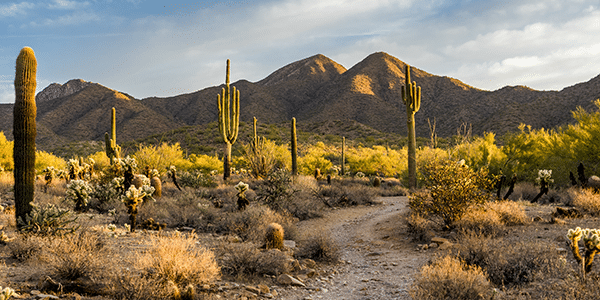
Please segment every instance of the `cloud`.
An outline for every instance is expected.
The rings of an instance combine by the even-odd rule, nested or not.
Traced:
[[[33,21],[22,25],[21,28],[35,27],[46,26],[62,26],[79,25],[92,22],[99,22],[103,19],[95,13],[91,12],[75,12],[71,14],[59,16],[53,19],[48,18],[43,20],[39,22]]]
[[[90,4],[88,1],[83,2],[64,0],[54,0],[54,4],[48,4],[48,8],[52,9],[73,10],[84,8]]]
[[[35,8],[35,4],[27,2],[22,2],[18,4],[15,3],[0,5],[0,18],[3,17],[13,17],[17,15],[25,15],[27,12],[27,10]]]

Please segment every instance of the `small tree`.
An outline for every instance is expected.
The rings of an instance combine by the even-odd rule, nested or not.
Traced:
[[[479,170],[474,170],[465,165],[463,160],[456,162],[447,160],[438,163],[432,162],[426,165],[421,171],[425,178],[425,184],[428,190],[426,193],[417,193],[410,197],[409,205],[414,212],[423,215],[433,215],[441,218],[446,228],[450,228],[451,225],[462,217],[470,206],[477,204],[481,204],[490,199],[490,191],[493,187],[494,180],[489,176],[486,167]]]

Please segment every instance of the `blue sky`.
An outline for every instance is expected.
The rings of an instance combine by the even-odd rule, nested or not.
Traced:
[[[14,102],[14,64],[20,49],[25,46],[33,47],[38,61],[38,92],[53,82],[62,83],[75,78],[99,83],[110,88],[125,92],[139,99],[152,96],[169,96],[192,92],[223,83],[226,58],[232,60],[232,81],[242,79],[257,82],[284,65],[320,53],[349,68],[373,52],[384,51],[416,67],[436,75],[453,77],[480,89],[495,90],[507,85],[525,85],[538,90],[557,90],[592,78],[600,74],[600,0],[517,0],[513,1],[373,0],[263,0],[218,1],[76,0],[2,1],[0,7],[0,103]]]

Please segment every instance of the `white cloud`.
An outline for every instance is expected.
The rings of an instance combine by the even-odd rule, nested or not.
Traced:
[[[54,0],[54,4],[48,4],[48,8],[52,9],[73,10],[84,8],[90,4],[88,1],[83,2],[64,0]]]
[[[35,27],[46,26],[63,26],[78,25],[93,22],[98,22],[102,21],[102,18],[96,14],[92,12],[91,13],[85,12],[74,12],[73,14],[59,16],[53,20],[48,18],[39,22],[33,21],[22,25],[21,28]]]
[[[27,2],[22,2],[17,4],[15,3],[0,5],[0,17],[12,17],[18,15],[23,15],[27,13],[27,10],[35,8],[35,4]]]

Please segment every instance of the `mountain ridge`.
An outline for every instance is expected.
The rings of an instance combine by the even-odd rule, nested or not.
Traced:
[[[298,121],[319,124],[330,121],[355,121],[382,132],[406,134],[406,111],[401,99],[400,88],[404,83],[406,63],[384,52],[375,52],[348,69],[320,53],[283,66],[257,82],[242,80],[232,83],[241,93],[241,121],[250,122],[254,116],[264,123],[281,123],[296,117]],[[110,107],[117,107],[117,141],[130,141],[170,131],[179,127],[206,124],[217,120],[216,96],[224,85],[209,87],[190,93],[166,97],[149,97],[140,100],[96,83],[75,79],[62,84],[51,84],[38,94],[38,142],[41,148],[51,148],[52,144],[82,140],[102,140],[110,125]],[[472,125],[474,135],[489,131],[500,134],[517,129],[521,122],[536,128],[550,128],[573,122],[571,112],[579,106],[589,110],[594,107],[591,101],[600,98],[600,75],[587,81],[566,87],[559,91],[537,91],[524,86],[507,86],[492,92],[475,88],[455,78],[433,75],[412,65],[411,77],[422,89],[422,106],[415,116],[417,136],[430,136],[428,122],[436,122],[436,133],[443,137],[451,136],[464,124]],[[0,105],[0,128],[8,137],[12,136],[12,105]]]

